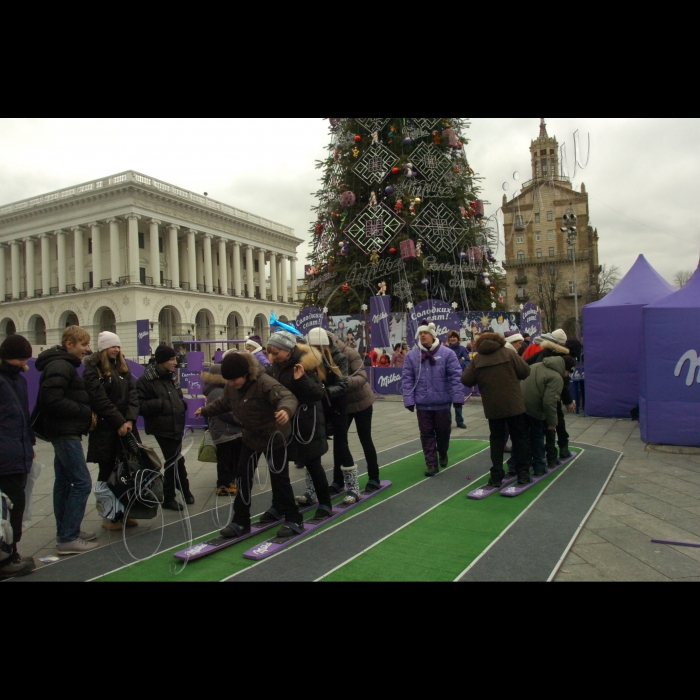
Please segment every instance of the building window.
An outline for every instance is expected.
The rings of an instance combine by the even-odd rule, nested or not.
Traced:
[[[521,268],[517,270],[517,275],[519,279],[522,279],[524,276],[525,278],[525,269],[523,268]]]
[[[543,156],[547,155],[547,151],[548,150],[544,149],[542,151],[541,149],[540,155]]]
[[[92,254],[93,250],[93,240],[94,239],[90,238],[88,240],[88,253],[89,255]]]
[[[519,264],[523,264],[525,260],[525,254],[523,251],[519,251],[517,255]]]
[[[548,239],[549,241],[553,241],[554,239],[554,232],[555,231],[552,230],[548,231]]]
[[[518,290],[518,297],[521,298],[525,297],[526,295],[526,288],[524,287],[520,287]]]
[[[552,211],[548,211],[550,212],[547,212],[547,219],[548,221],[552,221],[554,220],[553,216],[553,212]]]
[[[551,247],[549,249],[549,257],[555,257],[555,248]]]
[[[537,231],[535,235],[536,237],[536,241],[539,242],[542,240],[542,235],[540,231]]]
[[[160,273],[160,284],[163,285],[164,283],[164,271],[161,270]]]
[[[141,284],[144,285],[146,284],[146,268],[139,268],[139,272],[140,280]]]
[[[138,232],[138,245],[139,249],[145,249],[145,234],[141,232]]]
[[[550,265],[549,267],[549,271],[550,275],[554,276],[556,273],[555,267],[554,265]]]
[[[541,217],[540,213],[536,213],[535,216],[535,223],[540,223],[540,217]]]
[[[547,178],[548,174],[548,170],[547,159],[545,158],[546,159],[542,159],[542,173],[544,178]]]
[[[517,244],[523,244],[524,242],[524,237],[522,234],[518,234],[520,235],[517,235],[516,240]]]
[[[550,149],[550,155],[555,155],[555,153],[554,149]]]
[[[88,275],[89,277],[88,283],[90,288],[93,288],[94,284],[93,272],[91,270]]]
[[[539,285],[538,286],[538,292],[540,296],[543,294],[543,285],[541,284]]]
[[[571,295],[575,295],[576,291],[575,288],[574,283],[573,281],[569,283],[569,292]]]
[[[538,265],[537,268],[537,274],[540,278],[543,274],[543,267],[542,265]]]
[[[517,215],[515,221],[515,227],[516,231],[523,231],[525,228],[523,219],[522,215]]]
[[[159,253],[161,253],[161,255],[164,251],[164,242],[162,237],[159,237]]]
[[[259,261],[254,261],[254,272],[259,272]]]
[[[542,258],[542,249],[537,249],[536,254],[537,252],[537,258]]]

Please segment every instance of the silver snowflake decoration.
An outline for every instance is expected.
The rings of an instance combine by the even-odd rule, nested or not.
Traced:
[[[146,307],[150,306],[150,298],[148,297],[144,297],[143,301],[143,305]]]
[[[364,154],[354,169],[354,172],[369,185],[376,183],[380,183],[387,177],[391,170],[398,162],[398,158],[387,148],[380,144],[371,146]]]
[[[436,124],[442,119],[440,118],[412,118],[413,121],[426,130],[431,131]]]
[[[453,251],[468,232],[468,227],[461,221],[444,204],[436,205],[430,202],[421,212],[412,224],[413,228],[420,232],[421,239],[426,243],[429,250],[437,252],[441,250]]]
[[[410,284],[408,281],[403,280],[393,286],[393,294],[397,297],[402,300],[412,297],[412,292]]]
[[[383,203],[378,206],[367,206],[354,221],[345,229],[345,233],[366,255],[375,250],[381,253],[405,225],[404,220],[399,217],[388,207]]]
[[[433,143],[427,144],[422,142],[411,155],[411,160],[417,168],[420,175],[426,180],[433,183],[441,181],[452,166],[450,162],[441,149]]]
[[[390,120],[390,118],[357,118],[357,121],[371,132],[379,131],[385,127]]]

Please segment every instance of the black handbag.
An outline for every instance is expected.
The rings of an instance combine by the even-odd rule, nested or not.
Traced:
[[[157,517],[159,506],[164,502],[164,491],[163,478],[160,468],[154,469],[149,462],[147,467],[143,467],[143,453],[139,444],[132,435],[128,434],[120,440],[120,454],[115,468],[109,478],[107,484],[111,491],[120,501],[126,509],[125,516],[140,520],[150,520]]]

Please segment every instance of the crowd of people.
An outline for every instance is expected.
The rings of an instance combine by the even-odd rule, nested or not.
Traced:
[[[265,456],[269,468],[272,500],[261,522],[282,522],[277,537],[292,537],[303,531],[300,507],[316,506],[313,520],[321,522],[332,516],[332,497],[342,495],[347,506],[361,500],[357,466],[348,441],[348,430],[354,421],[368,468],[367,494],[381,489],[377,452],[372,439],[374,395],[366,371],[367,358],[323,328],[314,328],[303,340],[287,331],[274,332],[264,346],[260,337],[247,338],[245,351],[231,350],[201,375],[207,404],[193,415],[206,418],[217,456],[217,495],[234,497],[232,522],[220,533],[225,538],[240,538],[251,532],[251,496],[253,481],[260,457]],[[89,333],[78,326],[66,328],[60,345],[40,353],[35,366],[41,375],[35,410],[30,416],[27,384],[22,374],[32,356],[32,346],[20,335],[9,336],[0,347],[0,490],[11,502],[12,547],[0,562],[0,580],[31,573],[36,563],[19,555],[27,478],[35,458],[36,435],[52,443],[54,451],[54,508],[59,556],[85,553],[97,548],[97,533],[81,530],[93,483],[86,463],[98,464],[98,482],[108,482],[120,459],[121,440],[130,433],[140,442],[136,421],[143,416],[146,434],[155,437],[165,464],[162,508],[180,513],[186,505],[194,504],[182,447],[188,407],[177,379],[178,351],[161,344],[142,376],[135,380],[122,353],[120,337],[110,332],[99,333],[96,353],[91,353]],[[566,379],[580,353],[579,341],[569,341],[561,330],[536,338],[528,348],[524,335],[484,333],[469,350],[462,347],[458,331],[450,332],[447,345],[442,345],[434,324],[425,322],[418,330],[418,343],[410,352],[406,344],[397,344],[390,358],[385,351],[373,360],[379,365],[401,368],[405,408],[416,413],[429,478],[447,467],[453,407],[458,428],[466,428],[462,412],[465,400],[464,386],[479,385],[491,433],[491,486],[500,486],[506,475],[502,464],[509,435],[512,440],[512,455],[508,467],[521,483],[530,483],[530,469],[539,476],[569,453],[563,410],[575,410]],[[290,462],[306,474],[306,493],[295,498],[290,479]],[[138,527],[138,522],[122,514],[101,524],[107,531]],[[332,437],[333,479],[329,484],[322,462]],[[88,435],[87,455],[81,441]]]

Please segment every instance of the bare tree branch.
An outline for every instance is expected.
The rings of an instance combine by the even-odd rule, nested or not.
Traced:
[[[693,271],[678,271],[674,277],[674,285],[679,289],[683,288],[688,282],[693,275]]]

